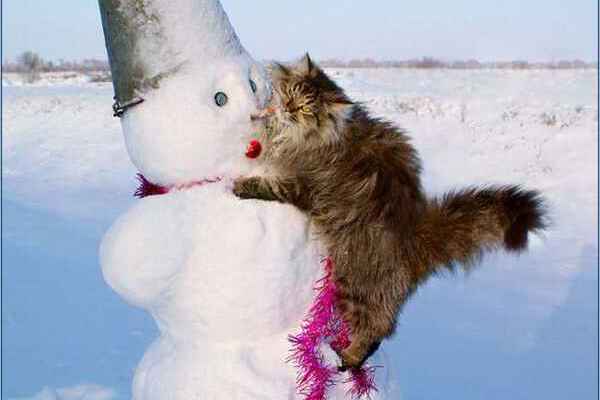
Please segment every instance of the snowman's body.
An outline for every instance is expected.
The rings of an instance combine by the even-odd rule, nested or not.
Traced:
[[[295,399],[295,369],[284,361],[289,354],[288,334],[296,332],[313,296],[311,289],[321,273],[316,245],[310,238],[306,218],[290,206],[260,202],[244,202],[234,197],[225,183],[216,183],[142,200],[116,222],[104,239],[101,250],[101,259],[106,280],[116,291],[131,303],[149,311],[157,322],[161,334],[146,354],[137,370],[134,385],[134,399]]]
[[[107,283],[127,301],[150,312],[159,326],[160,336],[146,353],[135,373],[133,400],[296,399],[296,369],[286,361],[290,351],[289,335],[297,333],[314,297],[314,285],[322,274],[319,249],[310,234],[307,217],[290,205],[237,199],[230,191],[231,179],[255,170],[257,161],[244,158],[245,147],[255,131],[249,116],[265,105],[271,93],[263,67],[252,59],[240,44],[218,0],[99,0],[111,63],[117,99],[122,105],[134,101],[137,105],[124,111],[122,123],[127,149],[134,164],[149,181],[167,187],[177,187],[208,178],[221,177],[221,182],[192,187],[142,199],[116,222],[107,234],[101,246],[101,264]],[[343,384],[331,393],[331,399],[345,399]],[[227,104],[215,104],[218,92],[227,95]]]

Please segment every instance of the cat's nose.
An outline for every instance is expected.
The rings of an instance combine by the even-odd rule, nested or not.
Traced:
[[[250,117],[252,121],[256,121],[267,118],[268,117],[274,113],[275,113],[275,108],[273,107],[268,107],[264,109],[259,111],[258,113],[253,114],[252,113]]]

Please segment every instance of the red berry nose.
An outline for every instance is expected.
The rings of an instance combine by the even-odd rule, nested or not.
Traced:
[[[246,151],[245,156],[251,159],[255,159],[259,157],[261,153],[262,149],[262,147],[261,143],[257,140],[251,140],[248,145]]]

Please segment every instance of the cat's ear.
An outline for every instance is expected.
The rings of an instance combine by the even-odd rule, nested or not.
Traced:
[[[272,80],[276,81],[280,81],[283,79],[287,78],[291,75],[291,71],[289,68],[282,64],[277,62],[273,62],[275,63],[270,64],[267,69],[271,76]]]
[[[316,71],[316,67],[311,58],[308,52],[307,52],[298,64],[298,69],[302,74],[307,75],[311,75],[315,73]]]
[[[354,104],[351,100],[344,96],[339,96],[328,100],[327,105],[329,112],[336,116],[336,117],[344,119],[348,114],[351,110]]]
[[[337,108],[341,109],[345,107],[351,106],[354,104],[346,95],[341,89],[334,92],[324,93],[323,97],[325,101],[329,106],[333,108]]]
[[[350,111],[351,107],[352,107],[352,103],[331,103],[329,106],[330,111],[337,114],[345,114]]]
[[[275,63],[274,64],[274,68],[278,70],[280,72],[285,75],[289,75],[291,74],[291,70],[283,64],[277,62]]]

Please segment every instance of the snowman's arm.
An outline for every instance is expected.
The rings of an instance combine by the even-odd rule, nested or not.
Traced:
[[[235,195],[243,199],[256,199],[268,201],[277,201],[291,204],[303,210],[308,210],[311,208],[310,193],[307,187],[300,178],[292,177],[249,177],[247,178],[240,178],[235,181],[233,191]]]

